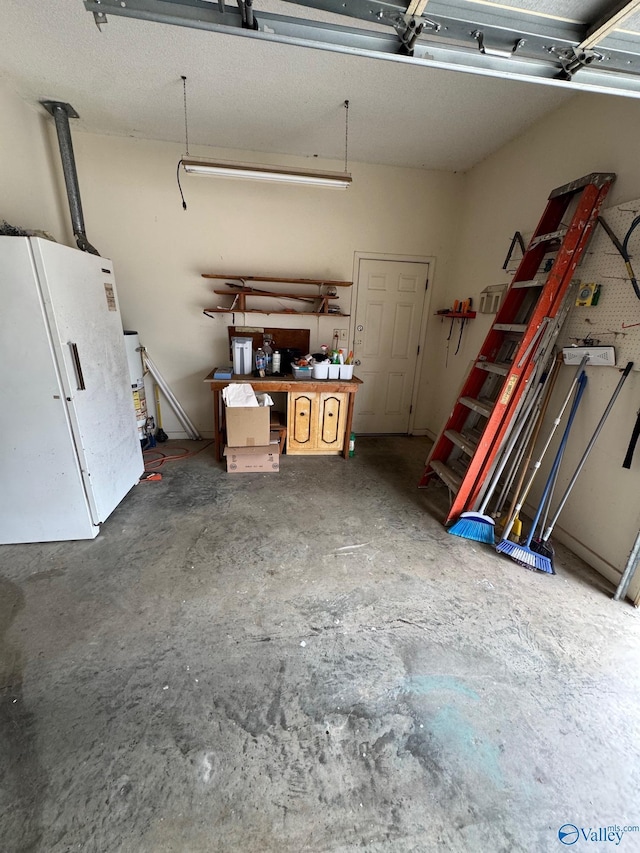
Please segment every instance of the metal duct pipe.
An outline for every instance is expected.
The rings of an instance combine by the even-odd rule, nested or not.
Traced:
[[[96,255],[101,254],[87,240],[74,154],[70,129],[69,118],[79,118],[78,114],[70,104],[62,102],[50,101],[42,101],[41,105],[53,116],[55,122],[72,224],[73,230],[77,245],[81,250]]]

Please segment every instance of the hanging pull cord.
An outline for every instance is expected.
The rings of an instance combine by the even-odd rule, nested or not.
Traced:
[[[185,156],[189,157],[188,115],[187,108],[187,103],[186,76],[181,75],[183,86],[184,123],[185,129]],[[183,210],[187,211],[187,206],[181,185],[180,176],[180,167],[183,162],[183,157],[177,163],[176,177],[179,191],[181,197]]]
[[[349,128],[348,124],[349,112],[349,100],[344,100],[345,114],[345,157],[344,172],[347,173],[348,171],[348,138]]]

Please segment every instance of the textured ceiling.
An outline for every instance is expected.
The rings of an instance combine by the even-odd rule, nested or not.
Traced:
[[[462,171],[474,165],[549,111],[566,102],[572,95],[559,88],[421,67],[115,17],[100,32],[80,0],[58,0],[44,6],[41,0],[3,0],[0,11],[4,47],[0,59],[0,76],[21,96],[33,104],[46,98],[69,101],[82,117],[73,126],[86,131],[182,142],[184,137],[181,73],[188,77],[190,142],[218,147],[341,159],[344,152],[344,99],[350,99],[350,161]],[[536,6],[555,4],[541,0]]]

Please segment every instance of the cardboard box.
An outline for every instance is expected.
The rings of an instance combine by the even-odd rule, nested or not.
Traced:
[[[271,406],[245,407],[225,407],[227,442],[228,447],[264,447],[270,444],[270,422]]]
[[[279,463],[280,457],[277,444],[272,444],[262,447],[249,447],[239,448],[225,447],[224,452],[227,465],[227,472],[236,473],[267,472],[271,473],[279,471]]]

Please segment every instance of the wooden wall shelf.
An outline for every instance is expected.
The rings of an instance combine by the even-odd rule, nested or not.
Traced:
[[[226,290],[214,289],[214,294],[234,297],[230,308],[217,307],[204,309],[203,314],[208,315],[219,313],[231,313],[284,314],[288,315],[346,317],[350,316],[331,309],[330,303],[339,298],[334,292],[335,287],[352,287],[352,282],[315,279],[274,278],[254,276],[231,276],[220,274],[203,273],[201,277],[219,280],[225,280],[228,286]],[[253,297],[258,297],[270,299],[286,299],[313,304],[313,311],[299,311],[292,308],[273,310],[251,308],[247,307],[247,300]],[[249,281],[256,282],[312,285],[318,288],[318,293],[280,292],[255,288],[245,283]],[[323,292],[322,288],[327,288],[328,292]]]
[[[252,276],[232,275],[203,273],[201,277],[212,279],[237,281],[242,282],[251,281],[256,282],[318,285],[332,287],[352,287],[353,281],[337,281],[325,279],[283,278],[281,277],[275,278],[260,276]]]

